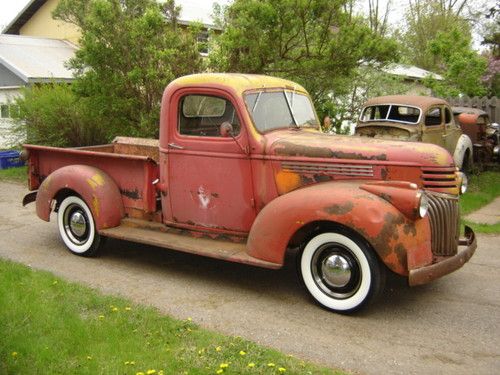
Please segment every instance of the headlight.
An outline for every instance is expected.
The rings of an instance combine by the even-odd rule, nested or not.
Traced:
[[[461,173],[461,181],[460,190],[460,194],[464,194],[467,190],[468,186],[468,180],[467,176],[463,173]]]
[[[429,201],[425,193],[423,192],[421,192],[418,211],[420,219],[421,218],[423,218],[427,214],[429,207]]]

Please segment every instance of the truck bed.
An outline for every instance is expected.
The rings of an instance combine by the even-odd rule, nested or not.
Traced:
[[[109,175],[116,183],[121,193],[127,216],[143,218],[145,214],[153,214],[156,210],[156,190],[153,183],[159,176],[158,161],[158,140],[152,139],[116,137],[111,144],[73,148],[63,148],[33,145],[23,145],[30,155],[28,167],[29,171],[29,190],[37,190],[45,178],[57,169],[70,165],[89,165],[100,169]]]

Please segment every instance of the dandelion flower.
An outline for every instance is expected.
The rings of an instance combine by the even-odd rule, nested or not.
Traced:
[[[116,307],[113,307],[112,310],[114,312],[116,312],[120,310]]]
[[[273,363],[268,363],[267,366],[270,367],[275,367],[275,364]]]
[[[188,316],[187,321],[191,322],[193,320],[191,319],[193,318],[189,317]]]
[[[136,375],[145,375],[144,372],[140,371],[142,372],[136,372]]]
[[[135,365],[135,361],[130,361],[130,365]]]
[[[130,311],[131,309],[131,307],[125,307],[126,312],[127,311]]]
[[[279,368],[278,369],[279,373],[285,373],[286,372],[286,368],[281,367]]]
[[[125,361],[124,363],[125,365],[129,365],[131,363],[129,361]]]
[[[54,285],[58,284],[58,281],[56,280],[54,280],[52,284]]]
[[[161,369],[158,373],[158,375],[164,375],[164,371],[162,370]]]
[[[152,369],[148,369],[150,370],[147,370],[146,374],[149,375],[151,375],[156,374],[156,370]]]
[[[246,352],[242,350],[238,353],[242,356],[245,356],[246,354]]]
[[[252,362],[248,364],[247,367],[252,368],[256,367],[255,366],[255,363]]]
[[[221,363],[219,367],[222,369],[230,367],[229,366],[229,364],[227,363]]]
[[[18,353],[14,351],[14,352],[11,353],[12,357],[16,357],[18,354]]]
[[[219,352],[223,349],[219,346],[218,346],[214,349],[218,352]]]
[[[221,374],[225,371],[222,369],[218,369],[216,372],[216,374]]]
[[[92,358],[92,356],[87,356],[87,358],[86,356],[87,360],[91,360]]]

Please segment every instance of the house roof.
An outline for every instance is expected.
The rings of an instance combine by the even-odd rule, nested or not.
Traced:
[[[179,22],[182,24],[187,24],[194,21],[202,23],[205,27],[213,27],[214,23],[212,16],[214,4],[226,5],[233,0],[176,0],[176,5],[181,5],[181,13],[179,17]],[[1,33],[8,34],[19,34],[20,30],[39,9],[45,4],[47,0],[30,0],[28,3],[14,18],[4,29]],[[158,0],[158,2],[165,2],[165,0]]]
[[[429,77],[438,80],[443,80],[443,77],[441,75],[413,66],[401,64],[390,64],[385,67],[382,70],[387,73],[412,79],[419,80]]]
[[[53,39],[0,34],[0,63],[26,83],[49,82],[54,81],[61,82],[68,82],[73,80],[73,73],[64,65],[68,60],[73,57],[77,47],[66,41]]]

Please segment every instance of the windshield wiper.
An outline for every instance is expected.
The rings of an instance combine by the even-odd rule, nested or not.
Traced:
[[[262,92],[263,91],[259,91],[258,95],[257,96],[256,100],[252,109],[252,113],[254,113],[256,108],[261,96]]]
[[[288,107],[293,120],[296,128],[300,128],[300,127],[293,112],[292,107],[289,100],[287,94],[286,96],[286,91],[283,91],[283,94],[286,100],[287,104]]]

